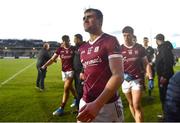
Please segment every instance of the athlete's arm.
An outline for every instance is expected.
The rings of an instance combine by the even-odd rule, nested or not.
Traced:
[[[147,57],[144,57],[143,60],[144,67],[146,70],[146,74],[149,79],[153,79],[152,68],[151,70],[151,65],[148,61]]]
[[[115,58],[110,58],[109,61],[110,71],[111,69],[112,74],[111,78],[110,78],[105,87],[103,91],[99,97],[95,100],[95,104],[96,104],[100,107],[101,107],[108,102],[111,97],[115,94],[122,83],[124,79],[123,78],[124,69],[123,68],[123,64],[122,57],[119,57]]]
[[[84,122],[91,122],[97,115],[100,110],[103,106],[105,104],[109,101],[109,100],[117,91],[123,81],[123,62],[121,57],[114,57],[116,58],[111,58],[109,59],[109,63],[110,69],[112,73],[112,75],[106,85],[103,91],[99,97],[94,101],[85,105],[85,106],[81,108],[79,115],[77,117],[78,120]]]
[[[56,60],[58,56],[58,54],[54,53],[52,57],[40,68],[44,69],[50,65],[55,61],[56,61]]]

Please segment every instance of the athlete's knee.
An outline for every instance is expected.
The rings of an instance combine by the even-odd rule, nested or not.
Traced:
[[[64,88],[64,92],[69,92],[70,90],[70,86],[69,85],[65,85]]]
[[[129,102],[129,106],[133,108],[133,103],[131,102]]]
[[[141,108],[140,104],[136,103],[134,103],[133,106],[136,111],[140,111],[141,109]]]

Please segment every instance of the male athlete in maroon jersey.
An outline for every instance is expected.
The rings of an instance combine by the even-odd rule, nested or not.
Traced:
[[[84,85],[83,100],[87,103],[94,101],[102,92],[109,79],[112,75],[111,71],[110,71],[108,58],[119,57],[121,56],[119,52],[119,44],[116,38],[104,33],[98,37],[96,41],[92,42],[88,42],[82,46],[80,48],[81,57],[81,61],[83,65],[84,71],[85,80]],[[118,97],[117,93],[114,93],[113,97],[107,102],[112,102],[116,101]]]
[[[144,75],[146,70],[147,70],[147,74],[149,78],[152,78],[152,72],[146,56],[145,54],[145,50],[142,46],[142,45],[135,43],[133,40],[134,31],[132,27],[128,26],[127,26],[122,29],[125,42],[124,43],[121,47],[120,50],[123,57],[124,63],[124,81],[122,85],[122,90],[126,97],[128,101],[130,110],[135,120],[135,122],[143,122],[143,114],[141,106],[141,100],[144,81]]]
[[[144,76],[144,68],[141,67],[143,67],[142,64],[143,64],[142,60],[145,56],[145,51],[144,47],[141,47],[143,46],[137,43],[133,44],[135,45],[129,47],[123,44],[120,49],[121,49],[121,52],[123,56],[124,62],[124,72],[130,74],[134,79],[143,78]]]
[[[100,10],[90,8],[85,11],[83,21],[84,19],[84,28],[86,32],[89,32],[90,36],[90,40],[86,43],[81,46],[79,50],[80,52],[80,58],[83,65],[85,78],[84,82],[83,93],[83,97],[80,101],[80,108],[79,113],[77,117],[78,121],[85,122],[89,122],[93,121],[94,122],[111,122],[115,121],[123,122],[123,117],[122,106],[121,101],[117,93],[120,86],[123,80],[123,71],[122,58],[120,52],[120,46],[116,38],[112,36],[102,32],[101,28],[102,24],[103,16]]]
[[[63,44],[62,46],[58,48],[50,60],[41,67],[44,68],[45,68],[53,63],[53,61],[55,61],[58,57],[59,56],[60,56],[62,64],[62,78],[64,82],[65,86],[64,84],[64,90],[63,97],[61,105],[57,110],[53,112],[53,115],[57,115],[60,116],[64,114],[64,108],[67,102],[69,95],[70,90],[76,100],[76,96],[77,97],[74,89],[72,85],[73,77],[73,61],[74,49],[71,45],[70,47],[69,38],[69,36],[65,35],[63,37],[62,35]]]
[[[62,65],[62,71],[64,72],[68,71],[72,71],[73,69],[73,61],[74,47],[72,46],[68,47],[70,48],[60,47],[56,50],[56,54],[60,56]]]

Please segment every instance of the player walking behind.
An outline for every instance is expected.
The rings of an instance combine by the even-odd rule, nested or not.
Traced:
[[[145,55],[145,50],[143,46],[139,44],[134,42],[133,39],[134,31],[132,27],[128,26],[125,26],[122,31],[124,39],[124,44],[120,46],[122,47],[120,49],[122,56],[123,54],[124,66],[124,81],[122,85],[122,90],[126,97],[128,101],[130,110],[135,120],[135,122],[143,122],[143,113],[141,105],[142,92],[144,89],[144,75],[146,70],[148,75],[149,79],[152,79],[152,74],[151,69],[146,56]]]
[[[75,91],[72,85],[73,77],[73,62],[74,48],[70,45],[69,41],[69,36],[65,35],[63,37],[62,35],[63,45],[60,47],[59,47],[49,61],[45,63],[42,67],[42,69],[44,69],[48,66],[52,64],[54,60],[55,61],[58,57],[59,56],[60,56],[62,64],[62,78],[64,82],[64,90],[63,97],[61,105],[57,110],[53,112],[53,115],[57,115],[59,116],[64,114],[64,108],[68,100],[69,96],[69,92],[71,91],[75,99],[76,98],[77,98]]]

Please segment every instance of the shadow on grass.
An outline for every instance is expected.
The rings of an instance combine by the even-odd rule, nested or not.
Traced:
[[[66,105],[65,111],[63,115],[61,116],[53,116],[53,111],[55,111],[59,106],[60,100],[60,96],[56,91],[55,93],[54,91],[55,94],[56,92],[57,94],[54,95],[54,97],[48,97],[53,95],[50,93],[53,93],[53,92],[48,91],[49,90],[46,90],[42,92],[37,92],[37,95],[39,106],[43,114],[44,119],[43,122],[68,122],[66,121],[71,122],[75,122],[76,120],[77,112],[73,112],[73,110],[72,109],[68,107],[68,102]],[[53,98],[53,100],[49,100],[51,99]]]

